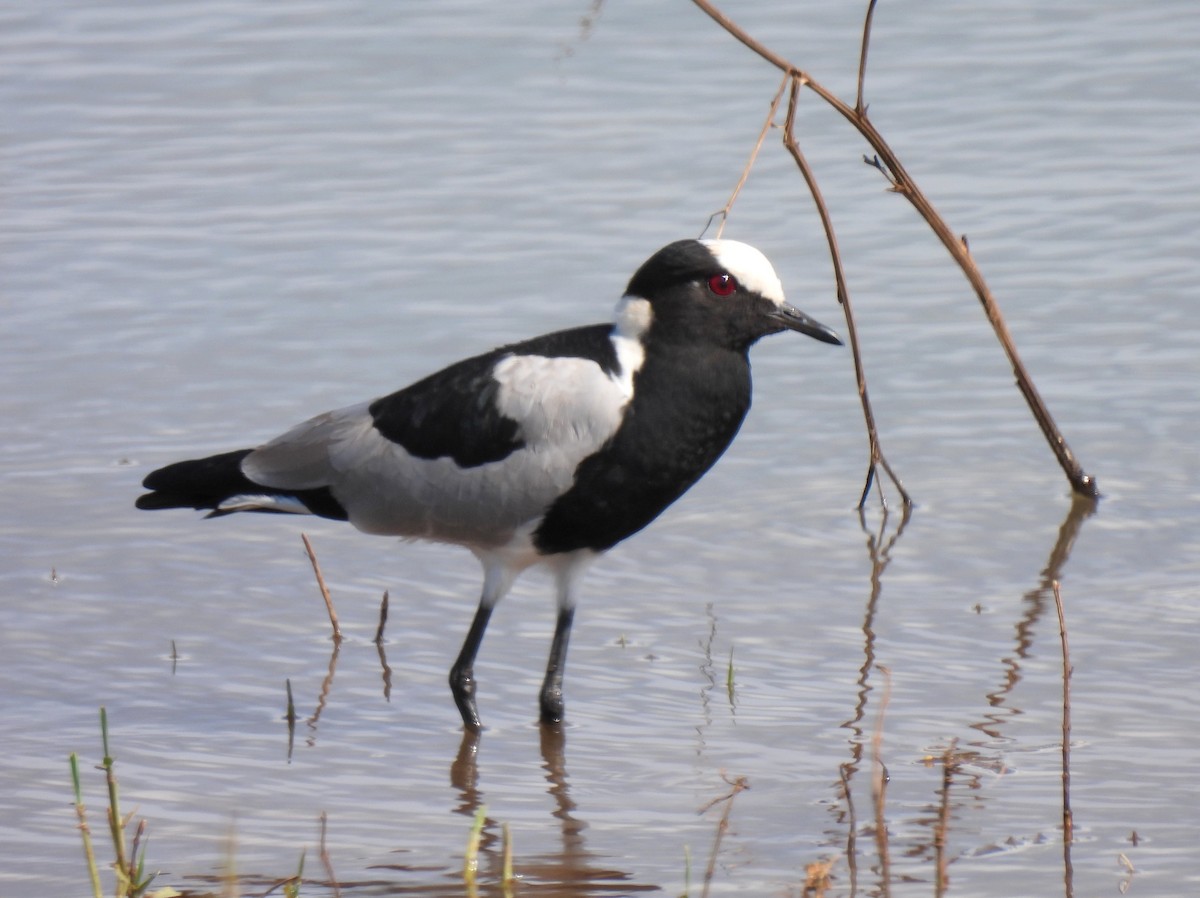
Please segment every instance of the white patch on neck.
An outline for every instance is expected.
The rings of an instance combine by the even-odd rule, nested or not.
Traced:
[[[645,361],[645,352],[641,339],[650,327],[653,315],[649,301],[633,295],[627,295],[618,302],[615,315],[615,324],[611,339],[618,359],[618,370],[611,375],[613,382],[617,384],[626,399],[631,398],[633,393],[633,379]]]
[[[724,269],[735,277],[744,288],[759,294],[780,306],[786,305],[782,284],[769,260],[757,249],[745,243],[729,240],[706,239],[700,241],[713,255]]]

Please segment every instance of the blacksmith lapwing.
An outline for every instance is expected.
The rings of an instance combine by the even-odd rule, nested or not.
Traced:
[[[209,518],[242,511],[312,514],[349,522],[363,532],[460,545],[471,550],[483,565],[484,581],[479,606],[449,680],[465,728],[479,730],[474,662],[493,609],[523,570],[541,563],[554,574],[557,592],[557,622],[540,696],[541,721],[554,724],[563,718],[563,671],[581,573],[597,556],[648,525],[711,467],[733,440],[751,404],[749,349],[759,338],[788,329],[839,345],[837,333],[787,304],[774,267],[759,250],[737,241],[686,239],[660,249],[637,270],[617,306],[614,322],[559,331],[468,358],[390,395],[318,416],[258,447],[172,464],[147,475],[138,509],[208,508]]]

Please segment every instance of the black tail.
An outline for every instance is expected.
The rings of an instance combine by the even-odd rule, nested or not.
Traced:
[[[195,460],[177,462],[154,471],[144,479],[143,486],[152,491],[141,496],[134,502],[137,508],[147,510],[174,508],[210,509],[209,517],[219,516],[240,510],[270,512],[303,511],[329,518],[347,520],[347,513],[327,488],[288,491],[264,486],[253,482],[242,473],[241,462],[253,449],[244,449]],[[220,505],[232,497],[276,497],[300,503],[303,507],[285,508],[282,504],[273,506],[265,501],[261,508],[248,504],[235,509],[221,509]]]
[[[153,491],[136,499],[136,507],[146,510],[173,508],[217,509],[222,502],[235,495],[259,493],[263,491],[241,473],[240,463],[252,450],[245,449],[196,460],[178,462],[159,469],[148,475],[143,482],[144,487]]]

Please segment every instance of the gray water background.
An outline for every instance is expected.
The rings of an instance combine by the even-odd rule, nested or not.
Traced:
[[[0,721],[0,896],[77,896],[87,889],[65,758],[79,751],[94,828],[103,829],[97,707],[106,705],[125,805],[149,821],[149,863],[165,885],[215,891],[230,855],[249,895],[294,872],[302,847],[314,877],[319,813],[343,894],[464,894],[457,874],[472,813],[486,803],[485,894],[494,879],[500,824],[510,825],[522,888],[544,894],[697,893],[722,808],[697,812],[744,776],[717,861],[714,894],[798,895],[808,862],[833,859],[833,894],[881,894],[886,884],[872,826],[870,740],[878,728],[886,766],[890,895],[932,895],[942,752],[959,751],[946,851],[951,896],[1200,892],[1200,728],[1195,697],[1200,515],[1197,454],[1200,15],[1192,2],[884,2],[878,10],[866,89],[872,117],[955,230],[966,234],[1039,388],[1104,497],[1093,515],[1079,514],[965,282],[912,210],[860,161],[866,145],[811,94],[802,99],[798,131],[839,227],[883,446],[918,505],[884,560],[871,548],[894,537],[899,515],[854,514],[867,457],[848,352],[782,335],[755,348],[756,404],[736,444],[712,473],[651,528],[598,563],[586,582],[568,670],[566,744],[544,743],[532,720],[553,617],[549,582],[532,574],[498,610],[479,662],[483,739],[464,746],[444,681],[478,594],[477,564],[461,550],[391,544],[330,522],[136,513],[131,504],[147,471],[177,458],[254,444],[316,412],[387,392],[463,355],[554,328],[606,319],[632,270],[660,244],[699,233],[733,188],[780,79],[688,3],[325,3],[16,3],[0,8]],[[842,330],[823,239],[800,175],[772,136],[725,231],[769,253],[794,304]],[[743,2],[727,10],[747,28],[846,98],[853,97],[861,5]],[[1077,830],[1067,879],[1061,827],[1061,653],[1046,567],[1061,580],[1072,652],[1072,799]],[[299,532],[312,536],[347,634],[336,659]],[[373,638],[383,591],[390,591],[388,695]],[[301,717],[290,754],[284,712],[288,679]]]

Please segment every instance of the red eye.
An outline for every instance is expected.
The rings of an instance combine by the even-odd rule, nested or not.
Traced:
[[[715,294],[722,297],[732,295],[738,287],[738,283],[734,277],[726,273],[712,275],[708,281],[708,287]]]

